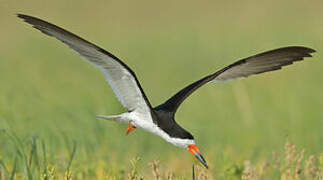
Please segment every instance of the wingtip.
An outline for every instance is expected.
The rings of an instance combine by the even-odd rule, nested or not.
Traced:
[[[31,17],[29,16],[24,14],[18,13],[16,13],[16,15],[18,18],[25,19],[28,17]]]
[[[300,46],[300,48],[302,48],[305,52],[309,54],[314,53],[317,51],[315,49],[303,46]]]
[[[286,48],[290,48],[294,51],[301,53],[302,56],[305,57],[312,57],[312,53],[318,52],[315,50],[315,49],[304,46],[290,46],[292,47],[288,47]]]
[[[308,53],[315,53],[317,51],[313,49],[308,47],[303,47],[306,51]]]
[[[305,52],[304,53],[304,57],[313,57],[312,53],[315,53],[317,51],[311,48],[305,47],[304,46]]]
[[[17,12],[16,16],[26,22],[30,24],[32,24],[36,22],[41,22],[44,21],[36,17],[24,14],[18,13]]]
[[[318,51],[315,50],[310,48],[309,47],[310,53],[314,53]]]
[[[25,22],[30,23],[30,22],[32,19],[36,19],[36,18],[31,16],[19,13],[17,13],[16,16],[21,19]]]

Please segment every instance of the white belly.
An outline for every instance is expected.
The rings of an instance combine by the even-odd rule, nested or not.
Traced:
[[[187,145],[191,144],[195,144],[194,140],[187,139],[183,139],[171,137],[154,123],[150,113],[142,113],[137,111],[134,111],[129,113],[124,113],[126,114],[123,119],[123,122],[129,123],[129,119],[133,125],[137,127],[142,129],[159,136],[161,137],[168,142],[174,145],[182,148],[187,149]]]

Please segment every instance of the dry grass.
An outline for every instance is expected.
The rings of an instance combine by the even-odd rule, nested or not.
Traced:
[[[244,168],[241,179],[246,180],[255,180],[268,179],[270,173],[275,173],[282,180],[323,180],[323,154],[318,156],[310,155],[306,158],[305,155],[305,149],[297,150],[296,145],[292,143],[287,139],[285,144],[284,153],[280,154],[276,152],[273,152],[271,164],[266,161],[264,161],[260,166],[256,167],[252,166],[251,161],[245,161]]]
[[[150,163],[149,164],[149,165],[152,169],[153,177],[154,175],[155,180],[160,180],[161,178],[159,167],[159,161],[156,160]],[[167,177],[168,179],[168,176]]]
[[[84,173],[76,168],[73,168],[72,163],[76,148],[74,147],[71,152],[68,167],[64,170],[59,170],[59,165],[40,163],[36,163],[34,160],[41,162],[45,162],[43,158],[36,153],[24,154],[25,151],[21,149],[22,157],[26,158],[29,163],[23,166],[24,171],[18,170],[16,165],[5,165],[3,161],[0,158],[0,179],[19,179],[34,178],[44,180],[51,180],[62,179],[67,180],[92,178],[110,180],[124,179],[133,180],[146,180],[150,179],[159,180],[176,180],[185,178],[179,175],[167,166],[162,168],[159,160],[155,160],[145,165],[143,169],[138,167],[143,166],[140,158],[137,157],[130,160],[130,168],[126,171],[121,169],[114,172],[106,168],[109,165],[105,163],[98,163],[98,166],[94,169],[95,173],[95,176],[84,175]],[[240,178],[243,180],[265,180],[270,179],[293,180],[323,180],[323,152],[319,155],[307,155],[305,149],[298,150],[294,144],[287,140],[282,151],[273,151],[271,160],[264,160],[253,164],[253,162],[249,160],[244,161],[241,172],[237,170],[234,174],[222,176],[223,172],[218,171],[214,173],[214,169],[208,170],[198,164],[195,169],[195,178],[198,180],[203,180],[214,179],[217,177],[221,177],[225,179],[231,179]],[[191,170],[187,170],[187,174],[192,174]],[[145,170],[150,167],[151,173]],[[39,148],[35,145],[34,147],[34,151]],[[34,144],[38,144],[35,140]]]
[[[74,2],[65,0],[47,1],[14,1],[4,0],[0,5],[2,29],[0,45],[0,75],[1,79],[0,94],[0,129],[9,129],[17,134],[22,143],[18,143],[0,132],[0,179],[106,179],[110,180],[137,179],[192,179],[192,156],[160,139],[140,130],[128,137],[123,137],[124,126],[94,119],[97,114],[117,114],[124,111],[101,73],[96,69],[82,60],[59,42],[41,34],[16,18],[15,13],[24,13],[40,17],[63,27],[97,44],[119,57],[135,71],[147,95],[153,105],[157,105],[186,85],[236,60],[264,51],[285,46],[298,45],[311,47],[317,50],[313,57],[277,72],[228,83],[211,84],[199,90],[186,101],[176,115],[177,121],[194,135],[199,146],[211,168],[207,170],[196,166],[196,179],[306,179],[322,177],[323,155],[318,154],[323,150],[322,137],[322,112],[323,86],[320,79],[323,75],[322,66],[322,43],[323,36],[322,9],[323,1],[315,0],[308,2],[303,0],[271,1],[262,2],[254,0],[248,0],[241,3],[234,1],[130,1],[107,0]],[[46,145],[46,149],[39,143],[29,143],[32,135],[37,135]],[[76,157],[72,163],[73,139],[78,143]],[[145,158],[133,166],[130,159],[137,156]],[[283,146],[286,133],[293,142]],[[277,150],[272,157],[271,150]],[[157,158],[161,163],[152,161]],[[152,162],[152,166],[146,163]]]

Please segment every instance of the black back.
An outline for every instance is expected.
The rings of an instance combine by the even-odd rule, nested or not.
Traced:
[[[55,37],[83,56],[88,57],[87,60],[97,65],[100,65],[99,61],[90,55],[83,47],[91,48],[94,51],[98,51],[106,55],[121,64],[133,77],[147,105],[151,110],[152,117],[155,124],[172,137],[186,139],[193,139],[192,135],[177,124],[174,119],[175,113],[183,101],[200,87],[213,80],[220,81],[233,79],[252,75],[280,69],[284,66],[286,66],[294,63],[292,62],[303,60],[304,57],[311,57],[311,53],[316,52],[313,49],[305,47],[286,47],[273,50],[258,54],[238,61],[214,73],[204,77],[201,79],[187,86],[169,99],[164,103],[152,109],[152,107],[139,82],[134,72],[123,62],[118,58],[109,52],[78,36],[53,24],[47,22],[38,18],[22,14],[18,14],[18,17],[30,24],[35,28],[48,35]],[[76,46],[80,43],[84,46]]]
[[[176,122],[174,118],[174,112],[168,111],[162,108],[164,107],[161,106],[159,106],[152,109],[152,114],[154,122],[160,128],[167,133],[170,137],[177,138],[185,139],[189,139],[193,140],[194,138],[189,132],[184,129],[178,124]]]

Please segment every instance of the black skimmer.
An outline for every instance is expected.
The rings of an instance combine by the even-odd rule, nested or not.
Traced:
[[[128,123],[127,135],[131,131],[138,127],[161,137],[168,142],[176,146],[186,149],[190,152],[208,169],[208,166],[200,151],[197,146],[191,133],[190,133],[177,124],[174,117],[178,108],[185,99],[196,90],[203,85],[209,82],[214,82],[230,80],[245,77],[270,71],[278,70],[285,66],[292,64],[296,61],[301,61],[305,57],[309,57],[316,51],[310,48],[294,46],[292,47],[285,47],[265,52],[240,60],[216,72],[206,76],[195,82],[185,87],[165,102],[157,107],[153,107],[150,103],[141,86],[134,72],[121,60],[109,52],[78,36],[53,24],[47,22],[38,18],[21,14],[16,15],[34,27],[47,35],[54,37],[66,44],[83,58],[93,64],[104,73],[107,81],[111,86],[113,91],[121,103],[128,111],[122,114],[111,116],[97,116],[100,118],[111,120],[121,123]]]

